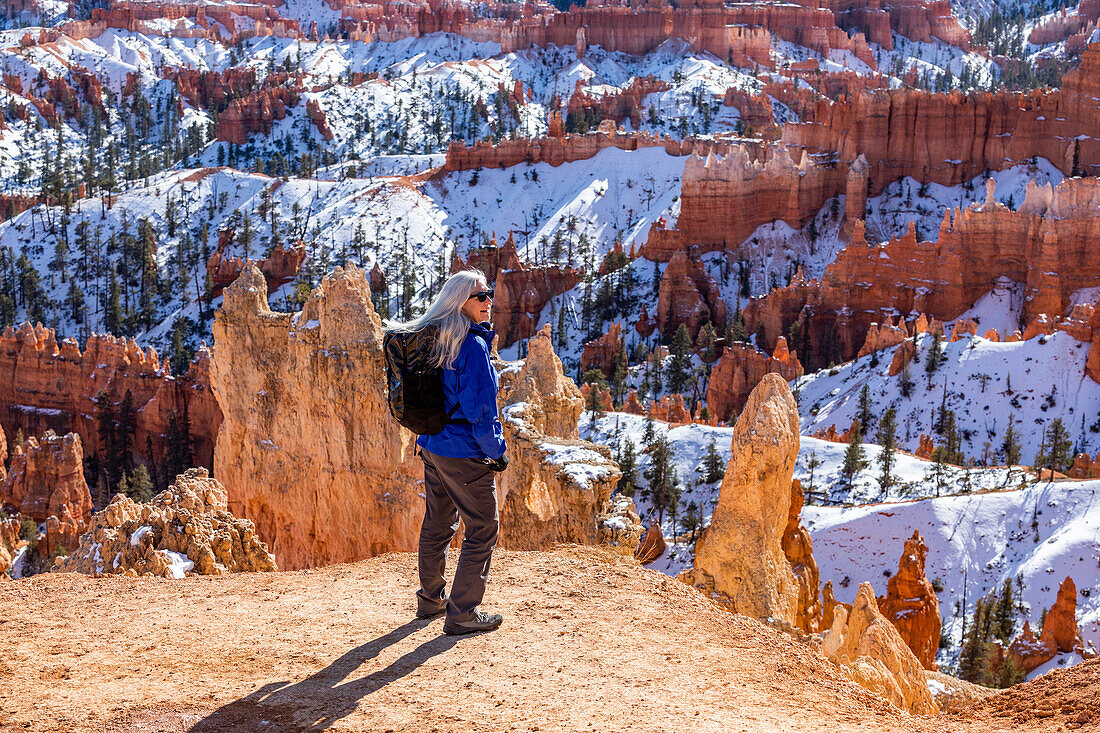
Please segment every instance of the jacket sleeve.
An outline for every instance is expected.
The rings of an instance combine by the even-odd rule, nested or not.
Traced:
[[[473,436],[486,456],[491,459],[497,459],[503,456],[506,448],[502,426],[498,418],[497,390],[488,350],[480,339],[475,337],[466,341],[463,345],[456,371],[459,388],[458,397],[462,413],[471,422]]]

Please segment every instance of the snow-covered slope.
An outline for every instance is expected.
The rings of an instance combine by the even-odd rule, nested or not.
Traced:
[[[1033,628],[1038,628],[1042,609],[1052,606],[1060,583],[1070,575],[1078,586],[1077,617],[1082,639],[1100,648],[1100,494],[1100,481],[1029,483],[1025,489],[888,504],[878,504],[843,508],[810,506],[803,509],[803,522],[811,532],[822,581],[832,581],[838,600],[851,602],[860,581],[871,581],[878,595],[885,595],[887,577],[896,571],[904,540],[916,530],[921,533],[929,547],[925,574],[944,588],[938,594],[945,633],[951,644],[938,655],[939,664],[950,667],[957,662],[964,618],[972,614],[975,600],[1000,589],[1006,579],[1021,585],[1028,612],[1017,616],[1017,631],[1029,618]],[[1074,654],[1062,656],[1060,663],[1080,661]]]
[[[887,578],[896,571],[904,540],[918,529],[929,546],[926,575],[944,588],[938,594],[948,643],[937,659],[949,670],[957,661],[964,615],[972,614],[975,600],[1000,589],[1006,579],[1022,583],[1028,611],[1017,618],[1017,631],[1028,618],[1037,629],[1041,610],[1053,604],[1058,585],[1069,574],[1078,587],[1078,621],[1083,640],[1100,647],[1100,481],[1034,481],[1034,476],[1002,468],[964,470],[951,467],[937,499],[931,462],[898,453],[896,472],[904,487],[891,490],[888,503],[882,503],[874,467],[859,473],[851,489],[842,486],[838,478],[846,446],[803,436],[795,474],[808,492],[801,522],[810,530],[822,583],[832,580],[837,599],[850,602],[860,581],[870,581],[879,595],[885,594]],[[672,428],[657,420],[652,425],[654,436],[664,436],[671,444],[671,461],[683,487],[676,513],[665,511],[662,527],[666,538],[678,538],[652,567],[673,575],[692,565],[688,504],[697,506],[705,526],[716,504],[720,482],[705,483],[704,457],[712,440],[724,466],[729,461],[733,428],[688,425]],[[645,417],[613,412],[597,418],[586,412],[580,419],[581,436],[620,451],[623,441],[632,440],[638,449],[635,501],[645,522],[657,519],[644,475],[652,460],[644,441]],[[1075,654],[1061,655],[1032,674],[1040,674],[1053,666],[1081,661]],[[873,461],[882,449],[867,443],[866,454]]]
[[[933,428],[941,405],[954,411],[965,455],[985,465],[999,462],[996,455],[1011,419],[1019,436],[1022,461],[1030,465],[1043,442],[1043,433],[1057,417],[1077,440],[1076,452],[1100,450],[1100,386],[1084,374],[1089,346],[1062,332],[1018,342],[996,342],[972,335],[944,345],[944,361],[929,375],[927,358],[933,338],[926,334],[918,338],[918,361],[910,365],[911,394],[903,397],[903,376],[888,376],[893,350],[879,352],[877,366],[872,366],[876,354],[806,376],[796,382],[804,433],[811,434],[835,424],[838,431],[846,429],[857,415],[860,391],[867,385],[875,418],[893,406],[897,416],[899,445],[916,451],[922,432],[941,442]],[[874,436],[875,424],[866,427]]]

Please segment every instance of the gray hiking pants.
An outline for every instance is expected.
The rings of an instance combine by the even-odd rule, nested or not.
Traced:
[[[444,575],[449,545],[457,530],[460,516],[464,525],[464,537],[447,608],[447,618],[451,621],[467,621],[473,618],[486,590],[492,553],[498,539],[499,517],[494,484],[494,474],[485,463],[475,459],[443,457],[421,449],[420,454],[425,466],[425,494],[426,508],[419,540],[418,560],[420,588],[417,594],[419,610],[430,611],[440,608],[444,598],[445,582]]]

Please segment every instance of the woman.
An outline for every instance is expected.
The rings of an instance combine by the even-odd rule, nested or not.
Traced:
[[[489,325],[493,293],[480,270],[455,272],[446,282],[423,316],[404,323],[387,322],[388,329],[413,332],[426,328],[438,329],[434,355],[442,371],[446,409],[454,410],[441,433],[420,436],[417,441],[425,468],[426,508],[419,541],[419,565],[418,618],[429,619],[445,613],[444,633],[463,634],[496,629],[502,622],[502,616],[478,611],[486,588],[492,553],[498,537],[499,517],[492,473],[506,468],[505,443],[497,406],[498,376],[489,359],[494,334]],[[447,550],[462,517],[466,529],[449,599],[444,593]]]

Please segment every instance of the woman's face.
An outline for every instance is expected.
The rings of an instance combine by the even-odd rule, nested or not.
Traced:
[[[462,307],[461,312],[468,318],[476,323],[481,323],[489,321],[491,317],[492,299],[487,299],[482,303],[478,298],[471,296]],[[475,294],[489,289],[481,284],[475,291]]]

